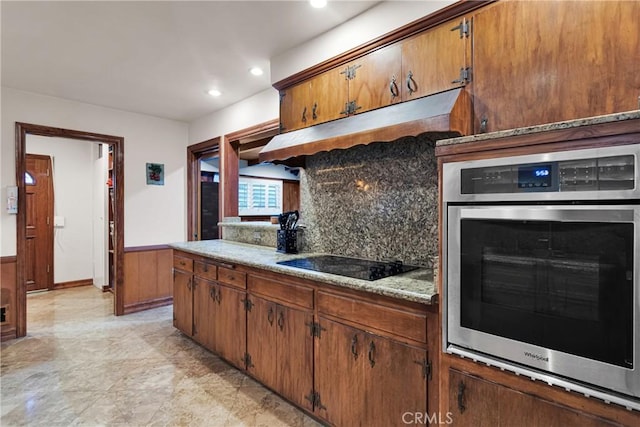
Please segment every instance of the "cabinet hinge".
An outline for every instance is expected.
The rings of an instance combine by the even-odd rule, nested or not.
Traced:
[[[319,409],[325,410],[327,409],[323,404],[322,406],[320,395],[319,393],[313,390],[311,390],[309,394],[304,398],[310,402],[312,406],[312,410]]]
[[[246,351],[242,359],[243,363],[244,363],[245,369],[248,369],[255,366],[253,364],[252,362],[252,359],[249,353],[247,352]]]
[[[341,113],[339,114],[350,115],[354,113],[358,110],[362,108],[361,106],[357,106],[356,101],[352,101],[345,103],[345,107],[343,111],[339,112]]]
[[[340,74],[345,74],[345,80],[353,80],[356,76],[356,70],[362,66],[360,65],[354,65],[346,67],[342,72],[341,70]]]
[[[318,322],[309,322],[304,324],[310,328],[310,335],[313,337],[321,338],[321,333],[322,331],[326,331],[326,328],[322,327]]]
[[[241,300],[241,301],[244,305],[245,312],[246,311],[251,311],[254,304],[253,304],[249,298],[246,298]]]
[[[279,99],[280,103],[282,103],[285,96],[286,96],[286,92],[284,91],[280,91],[279,94]]]
[[[425,358],[424,359],[420,361],[418,360],[413,362],[423,367],[422,368],[422,375],[423,379],[431,381],[432,377],[432,365],[430,361]]]
[[[467,37],[469,37],[470,33],[470,28],[469,21],[466,20],[466,18],[457,26],[452,28],[451,31],[459,31],[460,33],[460,38]]]
[[[465,84],[470,82],[471,80],[471,70],[470,66],[465,68],[460,68],[460,73],[459,78],[452,81],[452,83],[458,83]]]

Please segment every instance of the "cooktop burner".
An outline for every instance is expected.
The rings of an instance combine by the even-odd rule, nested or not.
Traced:
[[[296,259],[278,262],[277,264],[304,269],[345,276],[353,278],[371,281],[407,272],[420,267],[405,265],[400,261],[376,261],[363,259],[329,255],[319,255],[310,257]]]

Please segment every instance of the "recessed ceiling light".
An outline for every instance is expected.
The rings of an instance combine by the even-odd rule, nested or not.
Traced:
[[[257,67],[253,67],[249,70],[252,75],[257,76],[263,75],[263,71],[261,68]]]
[[[315,8],[324,8],[327,4],[327,0],[310,0],[310,5]]]
[[[221,95],[221,92],[219,90],[215,89],[212,89],[207,92],[210,96],[217,97]]]

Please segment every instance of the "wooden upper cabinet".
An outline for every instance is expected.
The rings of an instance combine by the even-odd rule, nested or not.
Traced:
[[[348,87],[349,101],[354,104],[352,114],[357,114],[393,104],[401,101],[402,85],[401,52],[400,45],[396,44],[371,53],[347,65],[351,72]]]
[[[637,29],[637,18],[640,14],[640,1],[599,1],[577,2],[541,1],[532,2],[503,1],[481,10],[474,17],[474,75],[473,84],[476,133],[494,131],[637,109],[640,92],[640,33]]]
[[[341,73],[341,68],[329,70],[303,82],[281,91],[280,112],[281,132],[287,132],[345,117],[340,112],[344,110],[348,97],[348,84],[346,74]]]
[[[402,84],[402,100],[406,101],[462,86],[468,82],[463,73],[470,72],[467,60],[471,28],[471,22],[465,18],[459,18],[453,21],[442,24],[401,42],[402,58],[402,75],[400,83]]]

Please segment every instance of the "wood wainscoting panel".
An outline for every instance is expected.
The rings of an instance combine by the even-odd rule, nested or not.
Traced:
[[[126,248],[124,256],[124,312],[127,314],[160,306],[171,304],[173,295],[171,274],[173,262],[172,251],[168,246],[162,245],[160,246],[153,246]]]
[[[16,314],[17,296],[16,292],[17,288],[16,273],[16,256],[8,256],[6,257],[0,257],[0,305],[4,312],[5,318],[1,325],[1,340],[3,341],[16,338]]]

